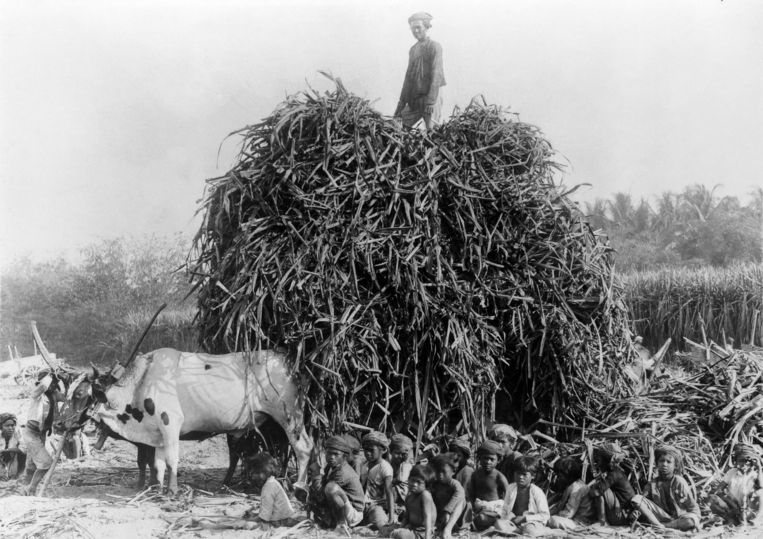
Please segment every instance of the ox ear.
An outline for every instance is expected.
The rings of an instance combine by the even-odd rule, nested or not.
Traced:
[[[97,367],[91,362],[90,364],[92,368],[93,372],[92,376],[90,379],[91,383],[95,381],[99,378],[100,374]]]

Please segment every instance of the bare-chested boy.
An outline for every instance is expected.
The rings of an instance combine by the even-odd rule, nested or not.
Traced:
[[[504,500],[509,484],[507,479],[503,474],[496,470],[496,466],[499,456],[502,452],[501,445],[490,439],[481,444],[477,450],[478,467],[472,475],[466,490],[466,502],[471,505],[473,517],[473,525],[478,530],[483,530],[493,525],[500,516],[503,508]]]

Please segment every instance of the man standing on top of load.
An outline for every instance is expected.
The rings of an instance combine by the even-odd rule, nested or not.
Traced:
[[[394,116],[402,120],[403,125],[411,127],[422,118],[425,122],[426,130],[430,130],[433,124],[439,121],[442,103],[439,93],[440,87],[446,84],[444,77],[441,46],[429,38],[427,33],[431,25],[432,16],[424,11],[411,16],[408,20],[412,34],[417,39],[417,43],[412,46],[409,53],[409,60],[401,95]]]

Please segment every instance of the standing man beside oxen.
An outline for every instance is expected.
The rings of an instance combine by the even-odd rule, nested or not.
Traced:
[[[418,121],[423,119],[427,130],[431,129],[433,124],[438,123],[441,113],[442,103],[440,88],[446,84],[444,76],[442,53],[442,47],[428,36],[428,31],[431,27],[432,16],[424,11],[411,16],[408,21],[412,33],[417,42],[410,48],[408,65],[399,101],[394,116],[402,121],[403,125],[407,127],[413,127]]]
[[[45,447],[46,435],[50,433],[57,410],[57,403],[64,400],[61,383],[56,374],[43,371],[32,393],[27,413],[27,420],[23,430],[23,440],[27,450],[27,457],[23,492],[28,495],[33,495],[39,483],[52,464],[52,458]]]

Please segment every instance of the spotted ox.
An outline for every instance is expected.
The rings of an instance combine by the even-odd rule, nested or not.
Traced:
[[[284,354],[273,351],[219,355],[181,352],[173,349],[159,349],[136,358],[118,379],[97,373],[80,379],[61,413],[64,428],[71,429],[81,425],[88,415],[128,441],[155,447],[155,467],[159,484],[163,486],[165,471],[169,469],[168,490],[173,494],[177,489],[177,469],[180,439],[201,438],[210,433],[241,433],[260,426],[270,417],[283,429],[295,454],[299,470],[296,487],[304,485],[313,444],[305,430],[303,422],[303,403],[288,371]]]

